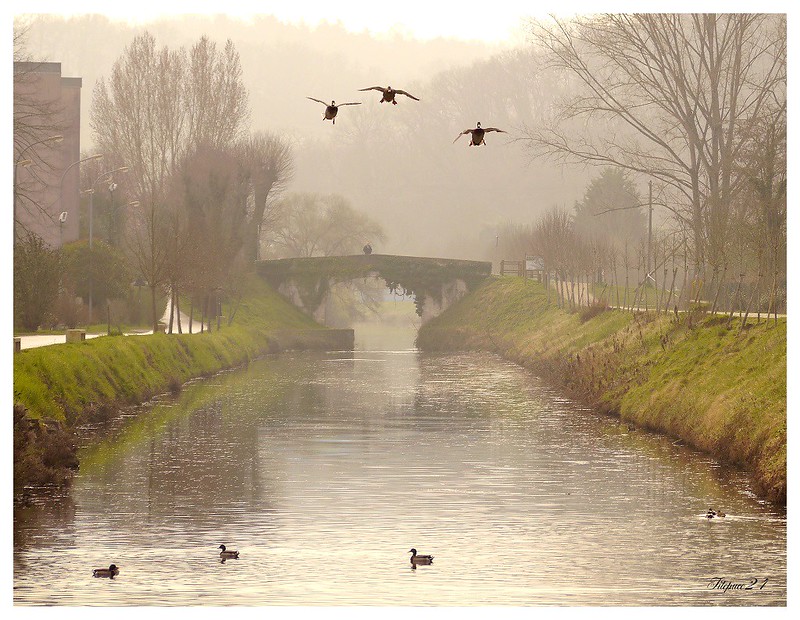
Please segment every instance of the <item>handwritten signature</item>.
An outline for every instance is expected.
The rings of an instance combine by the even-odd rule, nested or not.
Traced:
[[[721,577],[712,577],[709,582],[706,588],[716,590],[721,590],[725,592],[732,590],[762,590],[770,579],[766,577],[762,578],[753,577],[742,581],[727,580]]]

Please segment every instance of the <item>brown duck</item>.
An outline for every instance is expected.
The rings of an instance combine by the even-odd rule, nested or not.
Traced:
[[[225,559],[239,559],[239,551],[233,550],[227,550],[225,545],[221,544],[218,549],[222,550],[220,552],[220,558],[224,560]]]
[[[331,101],[330,105],[321,100],[310,97],[305,97],[313,101],[318,102],[326,106],[326,108],[323,116],[323,120],[332,120],[333,124],[335,124],[335,118],[338,112],[338,108],[342,106],[349,105],[360,105],[362,102],[351,102],[336,104],[335,100]]]
[[[119,569],[115,564],[111,564],[107,569],[105,568],[93,569],[93,577],[102,578],[109,578],[113,579],[115,576],[119,574]]]
[[[359,89],[360,92],[371,90],[377,90],[383,93],[380,103],[387,102],[391,102],[392,104],[397,105],[397,101],[395,99],[396,94],[401,94],[420,102],[420,99],[403,90],[398,89],[394,89],[390,86],[385,87],[377,86]]]
[[[469,146],[480,146],[481,144],[485,144],[484,135],[488,132],[495,132],[508,133],[501,129],[491,127],[483,128],[482,129],[480,121],[475,129],[466,129],[459,134],[454,141],[454,144],[462,135],[471,134],[471,141]]]
[[[427,565],[432,564],[433,560],[434,559],[432,555],[419,555],[416,550],[417,549],[413,548],[408,551],[412,554],[410,560],[411,564],[423,564]]]

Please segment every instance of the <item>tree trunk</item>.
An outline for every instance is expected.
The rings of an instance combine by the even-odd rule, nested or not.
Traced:
[[[674,292],[674,287],[678,268],[673,266],[673,275],[669,292],[666,302],[664,305],[664,311],[666,314],[669,310],[669,306],[673,296]],[[677,309],[677,301],[675,306]]]
[[[722,275],[719,281],[713,303],[712,304],[711,313],[712,315],[716,312],[718,300],[722,287],[724,284],[727,271],[727,263],[723,269]]]
[[[170,288],[170,293],[169,297],[170,303],[170,309],[168,327],[168,333],[173,334],[174,313],[175,305],[174,297],[175,297],[173,285],[171,283]]]
[[[776,305],[775,300],[777,281],[777,277],[778,273],[775,270],[773,278],[769,299],[769,303],[766,320],[768,325],[770,315],[774,310],[775,320],[775,324],[777,324],[777,303]]]
[[[156,286],[151,286],[151,312],[153,329],[153,333],[157,333],[158,327],[158,320],[156,304]]]
[[[745,274],[741,273],[739,277],[739,281],[731,303],[730,305],[730,309],[727,324],[727,326],[729,329],[732,322],[734,312],[741,288],[743,278]]]
[[[176,289],[175,298],[175,305],[176,309],[177,323],[178,333],[182,335],[182,328],[180,310],[179,293]]]
[[[744,329],[753,301],[759,299],[760,287],[762,278],[762,274],[759,270],[759,272],[755,288],[751,294],[744,312],[741,323],[740,328],[740,332]]]

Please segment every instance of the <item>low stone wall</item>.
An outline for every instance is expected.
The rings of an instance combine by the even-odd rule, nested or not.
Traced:
[[[66,343],[72,343],[83,342],[86,338],[86,331],[82,329],[66,329]]]

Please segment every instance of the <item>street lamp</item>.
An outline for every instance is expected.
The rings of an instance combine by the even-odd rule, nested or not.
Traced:
[[[110,178],[115,172],[124,172],[129,170],[128,166],[121,166],[112,170],[101,173],[92,184],[91,188],[85,191],[89,194],[89,247],[90,251],[89,256],[90,265],[89,274],[89,324],[91,324],[93,307],[93,274],[91,262],[92,258],[93,238],[93,197],[97,183],[106,178]]]
[[[84,158],[70,164],[64,171],[61,177],[59,188],[59,206],[61,206],[63,212],[63,183],[66,176],[69,170],[73,167],[82,163],[86,161],[93,160],[97,160],[102,159],[103,155],[101,154],[97,154]]]
[[[14,168],[13,179],[14,202],[13,206],[14,210],[14,230],[15,228],[14,238],[16,241],[17,204],[18,202],[17,181],[17,169],[20,165],[24,167],[30,166],[33,160],[29,159],[23,159],[22,156],[33,147],[41,144],[50,143],[59,143],[63,141],[63,135],[54,135],[32,143],[24,148],[18,153]]]
[[[60,238],[60,246],[63,247],[63,227],[67,220],[68,215],[68,211],[62,211],[59,216]]]

